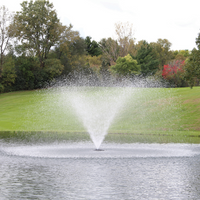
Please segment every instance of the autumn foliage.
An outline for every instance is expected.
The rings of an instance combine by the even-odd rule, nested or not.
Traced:
[[[184,75],[184,69],[185,61],[177,60],[170,63],[171,64],[164,65],[164,67],[162,73],[162,77],[166,80],[167,80],[172,84],[173,84],[177,87],[185,86],[183,85],[185,84],[184,81],[183,77]]]

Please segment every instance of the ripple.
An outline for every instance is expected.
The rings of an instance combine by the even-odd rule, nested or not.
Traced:
[[[90,143],[74,143],[70,144],[53,144],[31,145],[21,145],[9,147],[4,147],[1,149],[1,153],[8,156],[32,157],[41,158],[146,158],[150,157],[154,158],[161,157],[189,157],[194,156],[200,154],[200,145],[182,144],[145,144],[141,143],[127,144],[104,144],[101,148],[105,151],[94,151],[93,145]]]

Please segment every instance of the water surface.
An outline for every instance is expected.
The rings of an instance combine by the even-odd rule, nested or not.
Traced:
[[[7,143],[1,140],[0,155],[0,199],[73,199],[121,199],[200,199],[200,145],[196,144],[149,144],[135,143],[127,144],[105,143],[101,146],[105,151],[94,151],[94,146],[91,142],[51,143],[30,144],[24,143]]]

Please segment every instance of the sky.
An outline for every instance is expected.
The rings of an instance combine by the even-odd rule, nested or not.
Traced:
[[[72,24],[75,31],[79,31],[81,37],[85,38],[87,35],[98,42],[103,38],[111,37],[116,39],[115,30],[115,24],[120,22],[124,23],[128,22],[133,25],[134,37],[136,41],[145,40],[148,42],[157,42],[158,38],[167,39],[172,43],[171,50],[184,50],[186,49],[191,50],[196,47],[195,40],[200,32],[200,11],[199,13],[200,0],[49,0],[53,5],[63,25],[67,25]],[[11,11],[20,11],[21,9],[20,3],[24,0],[0,0],[0,6],[4,5]]]

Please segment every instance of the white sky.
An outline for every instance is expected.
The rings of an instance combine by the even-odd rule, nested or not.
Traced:
[[[149,42],[156,42],[158,38],[167,39],[172,43],[171,50],[177,50],[186,49],[191,50],[196,47],[195,40],[200,30],[200,14],[199,10],[200,4],[200,0],[49,0],[52,2],[63,25],[67,25],[72,24],[74,28],[72,29],[79,31],[82,37],[90,36],[98,42],[103,38],[114,37],[115,35],[115,31],[114,24],[118,22],[128,22],[133,24],[134,34],[135,41],[145,40]],[[21,10],[20,4],[24,0],[0,0],[0,6],[4,5],[11,11],[17,11]]]

